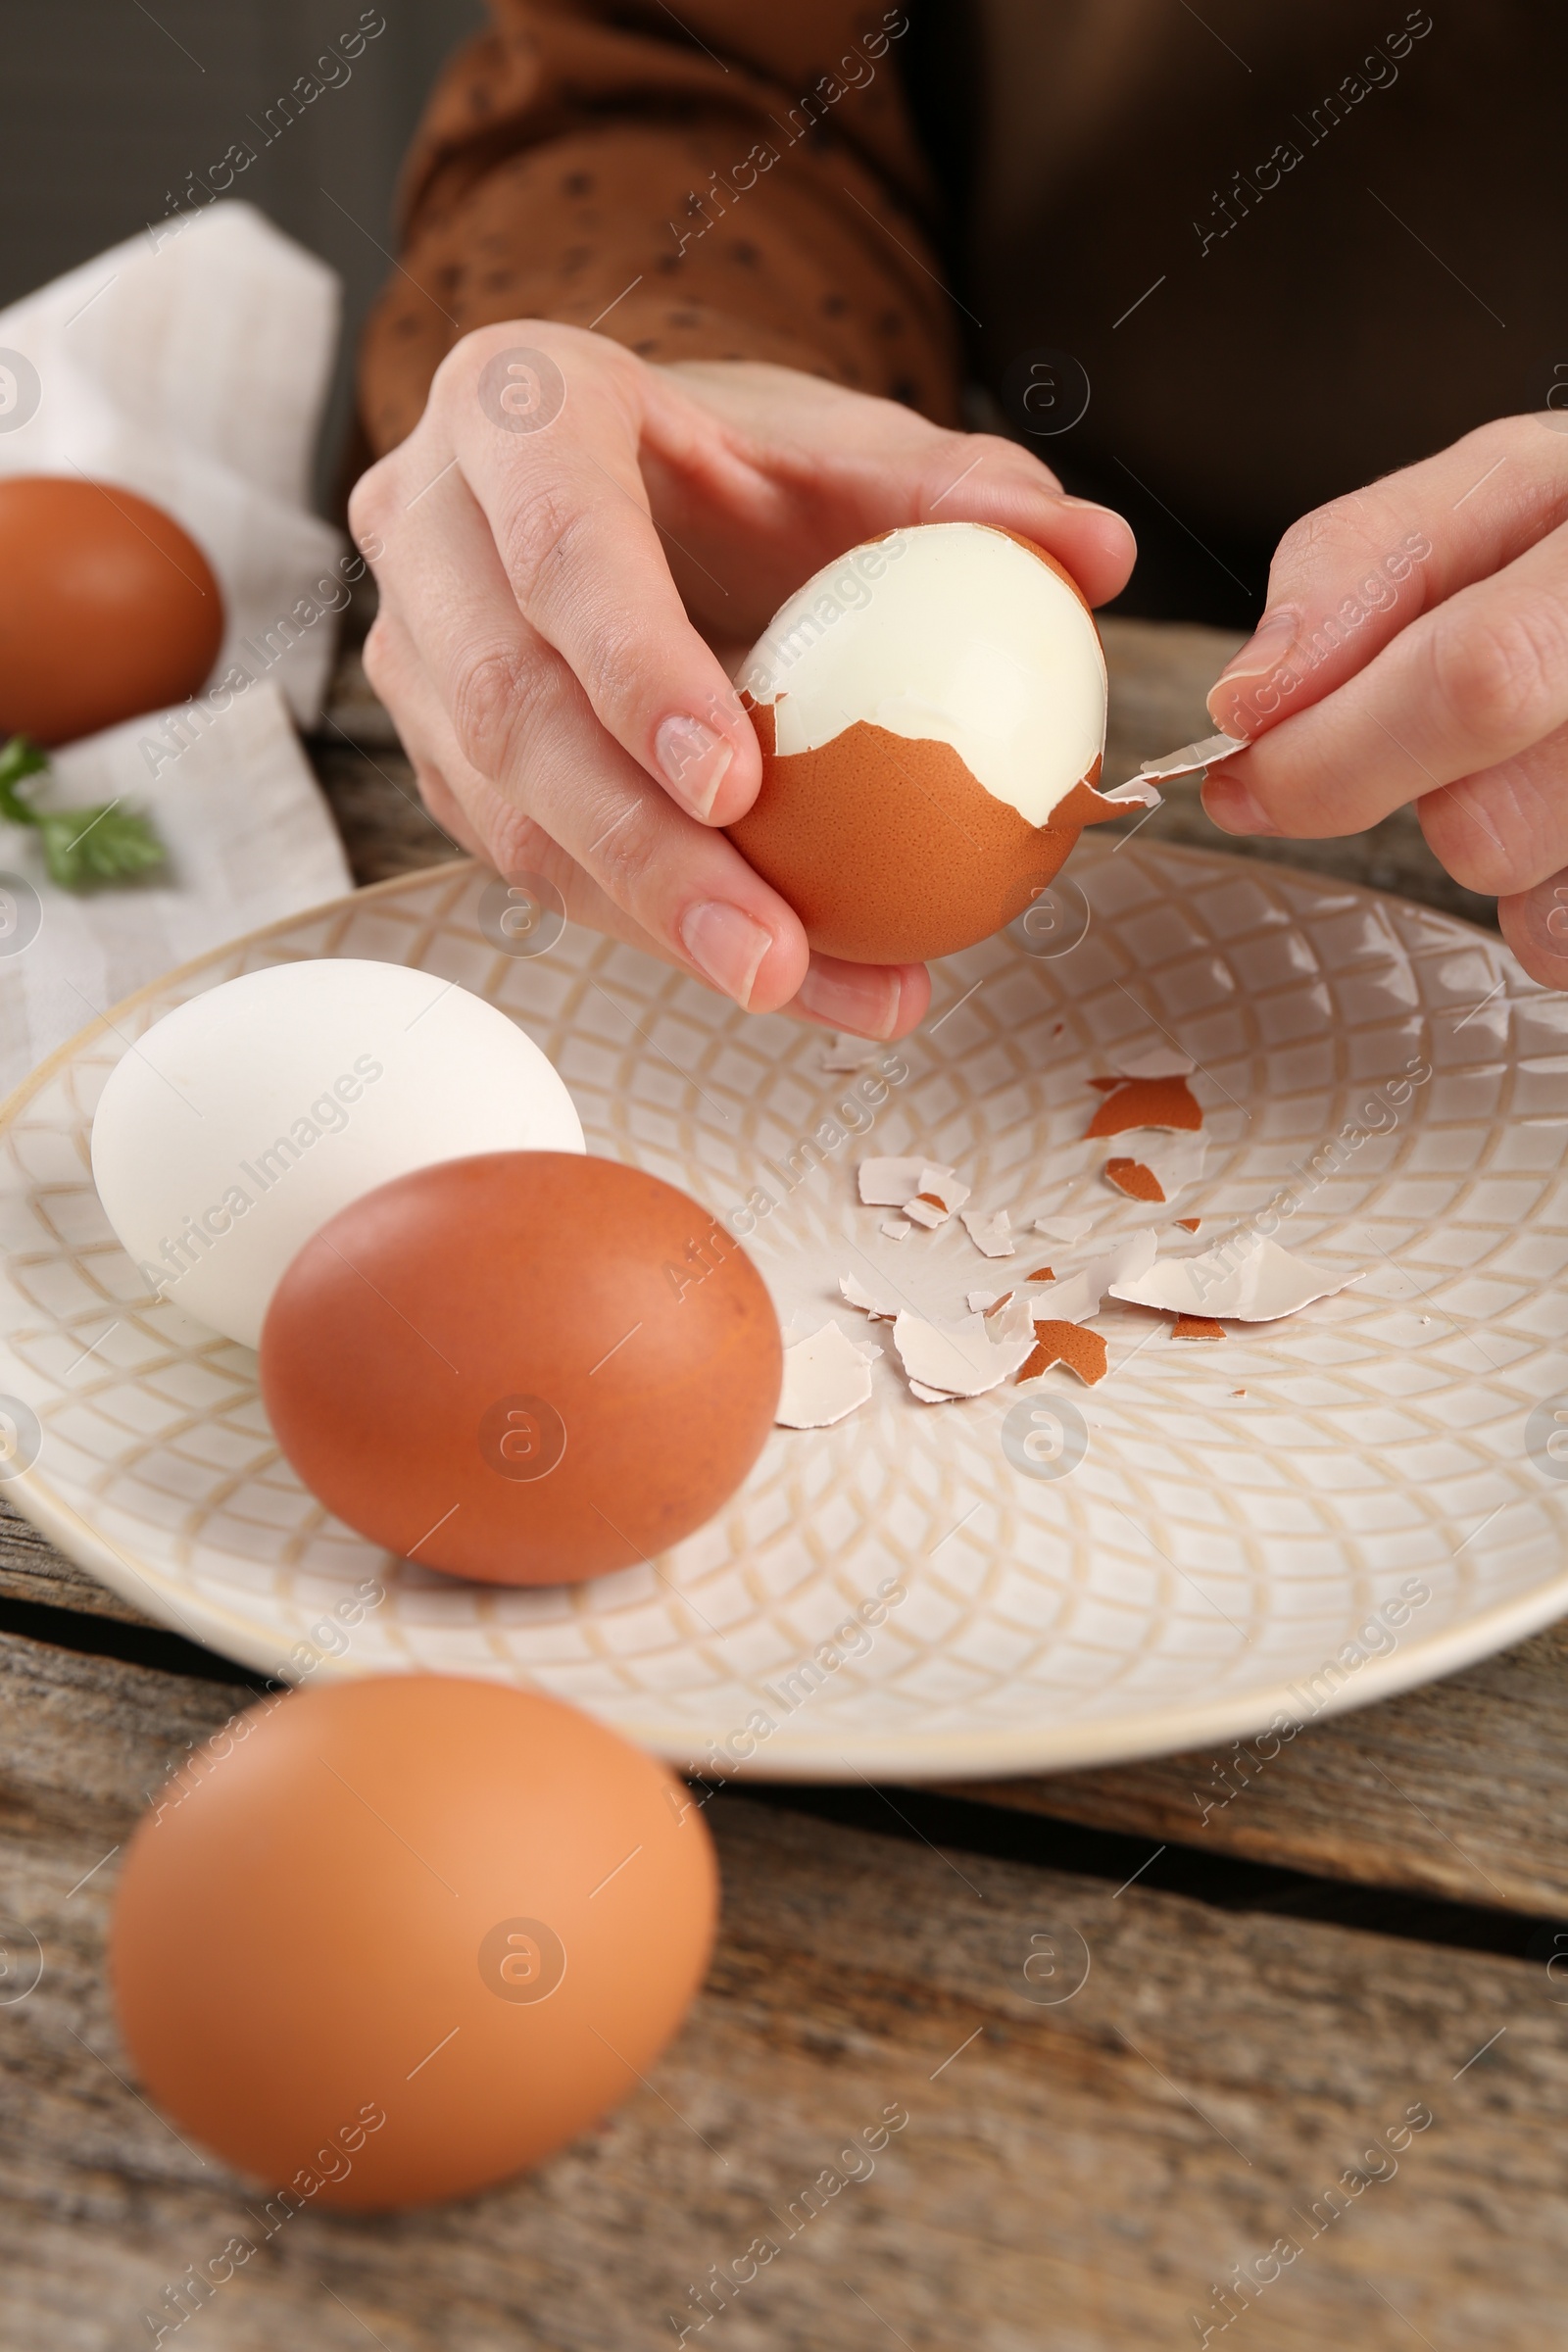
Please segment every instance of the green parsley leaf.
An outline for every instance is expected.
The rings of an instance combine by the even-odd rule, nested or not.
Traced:
[[[20,734],[0,748],[0,818],[37,830],[47,872],[56,885],[74,891],[129,880],[165,864],[167,852],[150,817],[117,803],[52,811],[38,809],[23,787],[26,778],[49,772],[48,756]]]

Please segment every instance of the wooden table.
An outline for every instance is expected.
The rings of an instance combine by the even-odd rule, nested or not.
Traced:
[[[1568,1636],[1558,1629],[1436,1687],[1308,1729],[1271,1760],[1249,1748],[956,1790],[731,1789],[709,1807],[725,1872],[724,1927],[708,1986],[645,2092],[538,2174],[459,2207],[372,2221],[301,2212],[165,2341],[227,2352],[473,2352],[698,2344],[766,2352],[1091,2352],[1240,2340],[1253,2352],[1444,2352],[1568,2345]],[[246,2187],[179,2139],[135,2093],[111,2022],[101,1961],[116,1870],[147,1787],[244,1698],[242,1671],[145,1623],[10,1514],[0,1517],[0,1833],[13,1990],[36,1935],[44,1963],[35,1989],[1,2009],[0,2348],[5,2352],[129,2352],[178,2317],[170,2289],[248,2223]],[[409,769],[350,661],[314,754],[363,881],[452,854],[413,798]],[[1124,622],[1107,630],[1115,689],[1111,773],[1202,730],[1201,697],[1232,642],[1211,631]],[[1364,842],[1310,845],[1302,860],[1475,914],[1401,814]],[[906,2117],[864,2178],[839,2151],[890,2109]],[[747,2286],[716,2286],[759,2237],[778,2248]],[[1175,837],[1205,838],[1201,815],[1177,806],[1152,821]]]

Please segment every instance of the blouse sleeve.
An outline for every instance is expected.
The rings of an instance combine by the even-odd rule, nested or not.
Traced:
[[[404,172],[402,257],[368,322],[361,359],[361,412],[371,449],[381,454],[413,429],[441,357],[468,330],[508,318],[544,318],[595,329],[654,361],[764,360],[905,402],[941,422],[957,421],[960,361],[933,249],[934,196],[899,80],[899,45],[910,29],[905,9],[833,0],[681,0],[681,13],[647,0],[490,0],[493,24],[455,55],[434,88]]]

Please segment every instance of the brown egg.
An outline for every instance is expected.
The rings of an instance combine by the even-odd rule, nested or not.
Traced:
[[[868,543],[817,574],[774,616],[739,681],[763,752],[763,783],[751,810],[727,830],[745,856],[799,913],[813,948],[854,961],[918,961],[968,947],[1015,918],[1054,878],[1084,826],[1123,812],[1097,793],[1105,725],[1105,668],[1097,629],[1077,584],[1046,551],[1000,527],[960,522],[908,527]]]
[[[218,655],[224,629],[223,600],[207,559],[182,527],[163,510],[124,488],[72,477],[17,476],[0,480],[0,737],[20,732],[46,746],[69,742],[142,713],[184,701],[201,689]]]
[[[269,1700],[232,1720],[172,1781],[134,1833],[117,1894],[109,1963],[121,2029],[142,2085],[179,2131],[266,2184],[256,2243],[307,2204],[375,2209],[460,2196],[540,2161],[627,2095],[675,2031],[706,1971],[718,1890],[710,1841],[696,1804],[667,1771],[578,1710],[480,1680],[421,1675],[369,1678]]]
[[[327,1221],[289,1264],[268,1310],[260,1347],[262,1390],[279,1444],[308,1486],[345,1522],[389,1549],[458,1575],[508,1585],[572,1582],[644,1560],[701,1527],[739,1487],[768,1435],[783,1377],[780,1334],[767,1289],[730,1233],[674,1187],[614,1160],[545,1152],[490,1153],[420,1169],[372,1191]]]

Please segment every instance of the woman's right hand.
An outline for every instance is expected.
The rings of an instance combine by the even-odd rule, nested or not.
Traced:
[[[570,917],[658,953],[753,1011],[785,1010],[832,1028],[890,1040],[916,1026],[930,998],[924,967],[860,965],[810,954],[799,919],[722,833],[754,801],[761,776],[760,746],[724,664],[738,664],[784,598],[832,558],[884,530],[933,519],[996,522],[1031,538],[1062,561],[1095,604],[1118,592],[1135,559],[1132,532],[1111,511],[1068,498],[1034,456],[1002,438],[944,430],[896,403],[854,393],[793,369],[736,361],[655,368],[603,336],[538,319],[486,327],[464,338],[440,366],[418,427],[360,480],[350,504],[351,530],[377,576],[381,606],[364,652],[368,678],[395,720],[436,820],[505,875],[541,874],[559,890]]]

